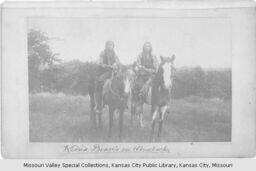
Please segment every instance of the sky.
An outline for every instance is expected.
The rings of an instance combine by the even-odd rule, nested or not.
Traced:
[[[65,61],[68,61],[77,59],[83,61],[97,61],[100,53],[104,48],[106,40],[114,40],[116,53],[122,64],[128,64],[133,63],[142,49],[143,44],[148,41],[152,43],[153,48],[153,52],[159,59],[159,55],[166,56],[176,55],[175,64],[177,67],[186,66],[192,67],[199,66],[206,68],[231,68],[231,39],[230,26],[228,20],[224,18],[29,18],[28,23],[28,29],[35,29],[45,32],[49,37],[58,38],[50,40],[50,45],[54,53],[60,53],[59,57]]]

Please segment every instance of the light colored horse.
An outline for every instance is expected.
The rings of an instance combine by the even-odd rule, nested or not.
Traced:
[[[152,122],[151,140],[152,138],[153,140],[153,136],[156,123],[159,123],[158,137],[160,138],[164,117],[164,116],[167,112],[168,111],[170,98],[172,85],[173,85],[173,75],[175,70],[174,67],[173,63],[175,59],[175,58],[174,54],[172,57],[159,57],[161,58],[161,62],[159,67],[156,73],[153,75],[151,85],[147,92],[143,92],[145,93],[145,98],[139,98],[138,94],[142,92],[137,92],[134,90],[132,91],[131,104],[131,124],[133,124],[133,120],[135,115],[137,115],[140,123],[141,128],[142,127],[144,126],[143,121],[143,108],[144,104],[147,104],[151,106]],[[157,116],[159,116],[159,118],[157,121]]]
[[[159,127],[157,136],[160,140],[163,125],[164,117],[168,110],[171,96],[171,91],[173,84],[173,77],[175,69],[173,65],[174,59],[175,61],[175,57],[174,54],[171,58],[169,57],[163,58],[165,57],[161,57],[161,63],[155,76],[152,85],[152,100],[151,104],[152,110],[151,108],[152,114],[152,127],[150,139],[154,141],[154,132],[155,126],[157,122],[159,123]],[[159,119],[157,119],[157,116],[159,116]]]

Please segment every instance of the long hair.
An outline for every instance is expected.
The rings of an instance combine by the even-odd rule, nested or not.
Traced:
[[[145,42],[142,49],[142,54],[143,56],[148,55],[152,57],[153,56],[152,53],[152,44],[149,42]],[[150,48],[149,52],[146,52],[145,48],[146,50],[146,46],[150,46]]]
[[[106,40],[105,47],[105,51],[104,49],[105,55],[105,56],[110,57],[115,57],[116,54],[115,53],[114,49],[108,49],[108,47],[111,43],[112,44],[114,48],[114,42],[109,40],[107,42]]]

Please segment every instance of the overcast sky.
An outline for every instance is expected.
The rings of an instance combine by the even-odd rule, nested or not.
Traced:
[[[60,53],[60,58],[66,61],[77,59],[84,61],[97,61],[100,53],[104,48],[106,39],[115,41],[115,50],[122,63],[127,64],[131,63],[136,59],[137,55],[141,52],[143,43],[147,41],[151,42],[153,46],[153,53],[159,57],[159,55],[167,56],[176,55],[175,65],[179,67],[182,66],[195,66],[199,65],[206,68],[231,68],[231,61],[230,26],[228,20],[221,18],[145,18],[61,18],[29,18],[28,23],[29,29],[36,29],[47,33],[49,37],[57,37],[61,40],[52,40],[50,44],[54,53]]]

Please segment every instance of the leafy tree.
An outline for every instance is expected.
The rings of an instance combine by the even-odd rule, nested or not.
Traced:
[[[176,76],[174,82],[174,86],[172,90],[172,97],[175,98],[183,98],[187,96],[197,96],[209,98],[214,98],[231,99],[232,91],[232,76],[231,71],[230,69],[220,70],[204,70],[200,67],[196,67],[192,68],[182,68],[177,71]]]
[[[43,32],[36,30],[30,30],[28,33],[28,60],[29,88],[30,92],[48,91],[53,92],[63,92],[69,94],[87,95],[88,91],[89,82],[93,81],[98,65],[94,63],[87,62],[83,62],[76,60],[66,62],[60,61],[57,53],[53,53],[50,47],[49,43],[51,39]],[[178,69],[175,75],[174,86],[172,90],[172,98],[183,98],[189,96],[197,96],[211,98],[231,99],[232,91],[232,76],[231,69],[221,70],[205,70],[198,66],[193,68],[183,67]]]
[[[47,74],[47,70],[51,68],[56,63],[60,62],[60,58],[57,58],[58,54],[57,53],[53,53],[49,45],[49,41],[50,39],[45,33],[38,30],[33,30],[33,29],[29,31],[27,36],[28,40],[28,65],[29,83],[29,87],[30,91],[31,91],[43,88],[47,82],[44,78],[44,77],[48,77],[52,74]]]

